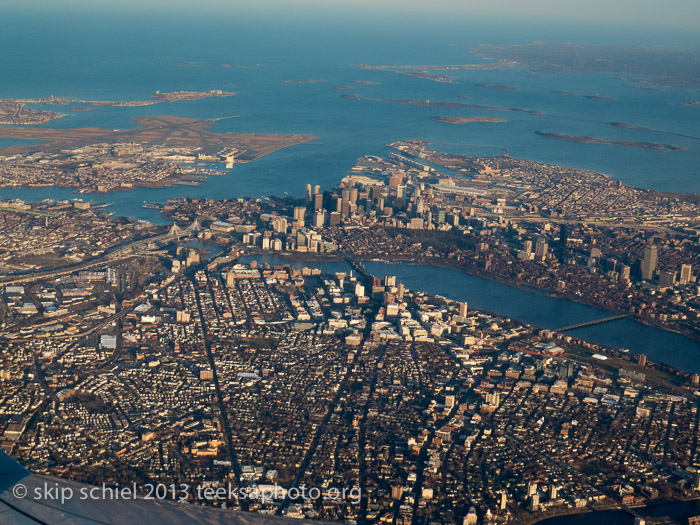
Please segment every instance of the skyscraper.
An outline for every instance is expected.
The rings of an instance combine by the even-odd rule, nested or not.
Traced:
[[[319,193],[315,193],[313,197],[314,207],[314,211],[318,211],[322,209],[323,205],[323,195]]]
[[[630,278],[630,274],[631,270],[630,266],[626,265],[624,265],[621,270],[620,273],[620,280],[623,281],[628,281]]]
[[[691,278],[692,272],[692,265],[688,264],[683,264],[681,267],[679,283],[682,285],[685,285],[689,283]]]
[[[467,303],[463,302],[459,303],[459,315],[462,317],[467,317],[468,307]]]
[[[556,485],[551,485],[550,488],[550,495],[549,493],[550,500],[554,500],[557,499],[558,494],[558,490]]]
[[[700,490],[700,474],[697,470],[692,473],[692,486],[693,490]]]
[[[313,221],[313,225],[315,228],[319,228],[323,227],[326,221],[326,214],[325,210],[321,209],[320,209],[315,212]]]
[[[566,259],[568,255],[567,251],[568,235],[568,225],[563,223],[560,227],[559,253],[559,261],[563,263]]]
[[[532,481],[528,483],[527,488],[527,492],[528,496],[532,496],[537,493],[537,483]]]
[[[295,223],[299,225],[303,225],[304,223],[305,213],[306,209],[307,208],[303,207],[298,206],[300,207],[294,207],[294,215]]]
[[[537,239],[535,251],[535,255],[540,258],[546,257],[548,250],[548,245],[544,236]]]
[[[664,287],[670,287],[675,285],[676,279],[676,271],[661,271],[659,278],[659,286]]]
[[[657,267],[658,257],[658,247],[654,244],[650,244],[645,247],[644,254],[641,266],[642,272],[642,279],[648,281],[652,280]]]

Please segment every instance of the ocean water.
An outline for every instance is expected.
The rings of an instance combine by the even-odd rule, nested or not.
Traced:
[[[26,7],[7,8],[0,23],[0,53],[0,98],[57,96],[99,100],[142,100],[156,91],[224,89],[237,92],[237,96],[132,108],[97,108],[89,112],[75,112],[45,126],[59,128],[99,125],[108,128],[134,128],[131,116],[164,114],[195,118],[237,117],[217,122],[211,130],[271,133],[303,133],[318,136],[319,140],[277,152],[248,165],[236,165],[231,173],[194,190],[194,194],[220,197],[277,193],[301,194],[306,182],[332,188],[360,155],[385,153],[387,143],[403,139],[421,139],[452,144],[464,153],[492,155],[505,151],[516,157],[596,170],[636,186],[677,191],[700,191],[700,139],[669,135],[664,131],[700,138],[700,108],[679,104],[700,98],[700,93],[668,87],[653,91],[631,88],[615,75],[530,73],[516,70],[450,71],[457,83],[448,84],[397,75],[393,72],[357,69],[355,64],[459,64],[484,62],[469,51],[478,43],[515,44],[538,40],[635,43],[640,37],[622,28],[592,30],[586,26],[458,17],[397,12],[362,13],[327,10],[312,15],[302,9],[278,12],[232,7],[214,12],[151,11],[118,13],[50,8],[40,11]],[[688,149],[683,152],[659,152],[627,147],[563,142],[535,135],[536,130],[620,140],[672,143]],[[342,98],[345,93],[373,99],[418,99],[539,110],[545,115],[457,108],[422,107]],[[430,119],[436,115],[489,116],[507,119],[506,123],[445,124]],[[698,43],[700,36],[655,33],[647,43]],[[556,94],[551,91],[597,94],[613,99],[608,102]],[[118,202],[155,200],[154,192],[136,191]],[[607,127],[614,120],[658,130],[654,132]],[[519,91],[499,91],[480,88],[474,84],[505,84]],[[163,198],[189,194],[191,189],[162,190]],[[283,82],[301,79],[323,80],[309,85]],[[1,191],[0,196],[32,195],[28,193]],[[352,84],[358,80],[376,82],[380,85]],[[1,139],[0,146],[13,142]]]

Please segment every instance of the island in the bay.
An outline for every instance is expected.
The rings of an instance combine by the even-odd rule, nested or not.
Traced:
[[[491,117],[475,116],[467,117],[445,116],[433,116],[432,119],[440,122],[454,124],[463,124],[475,122],[484,123],[500,123],[507,122],[507,120]]]
[[[0,137],[39,141],[33,144],[11,146],[0,150],[0,187],[23,186],[27,187],[50,186],[70,187],[82,192],[101,192],[122,191],[142,187],[163,187],[175,184],[197,185],[205,175],[218,173],[190,165],[195,162],[246,163],[285,147],[307,142],[316,138],[310,135],[298,135],[243,133],[218,133],[207,130],[218,120],[202,120],[170,116],[132,117],[138,128],[118,130],[95,127],[68,129],[29,127],[0,127]]]
[[[282,81],[282,83],[289,84],[305,84],[322,83],[326,82],[326,80],[318,79],[301,79],[297,80],[286,80]]]
[[[420,106],[450,108],[454,108],[475,109],[491,111],[507,111],[528,113],[535,115],[540,115],[544,113],[536,110],[531,110],[519,108],[508,108],[493,106],[473,104],[469,104],[458,102],[412,99],[379,99],[359,96],[352,94],[344,94],[340,97],[350,100],[380,102],[396,104]]]
[[[592,100],[603,101],[611,101],[615,99],[602,96],[598,94],[584,94],[576,93],[565,91],[561,91],[555,90],[550,93],[563,95],[568,96],[584,98]]]
[[[483,71],[487,70],[504,69],[514,67],[515,63],[505,60],[495,62],[476,64],[438,65],[378,65],[360,64],[354,67],[370,70],[389,71],[399,75],[433,81],[440,83],[456,83],[455,79],[449,75],[430,73],[430,71],[452,71],[475,70]]]
[[[671,144],[666,144],[636,141],[632,141],[610,140],[587,136],[575,136],[537,130],[535,134],[545,137],[568,142],[573,142],[591,144],[596,144],[613,145],[646,149],[656,151],[669,151],[673,152],[686,151],[683,147]],[[626,126],[614,125],[611,127],[624,127]]]
[[[362,69],[375,70],[402,71],[406,70],[435,71],[448,71],[475,70],[479,71],[504,69],[516,66],[517,62],[506,60],[500,60],[495,62],[475,64],[460,64],[438,65],[380,65],[360,64],[355,66]]]

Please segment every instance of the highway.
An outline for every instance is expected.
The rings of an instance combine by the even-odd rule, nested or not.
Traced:
[[[30,273],[19,276],[6,276],[0,279],[0,286],[10,286],[34,282],[38,280],[52,279],[70,274],[77,271],[85,270],[105,265],[106,263],[130,258],[139,255],[138,251],[146,248],[150,243],[167,241],[179,239],[192,234],[193,232],[189,230],[182,230],[175,233],[169,233],[138,240],[117,248],[112,251],[104,253],[96,259],[83,262],[78,264],[49,271]]]

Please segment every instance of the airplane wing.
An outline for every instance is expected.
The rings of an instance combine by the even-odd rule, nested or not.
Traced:
[[[301,520],[199,506],[188,503],[139,499],[113,500],[81,498],[81,494],[87,494],[92,487],[81,483],[31,473],[0,450],[0,525],[86,525],[90,524],[121,525],[135,525],[145,523],[149,525],[181,525],[192,524],[215,525],[223,524],[244,525],[283,525],[291,523],[312,523],[319,525],[319,521]],[[70,499],[61,496],[72,494]],[[48,493],[52,497],[42,497]]]

